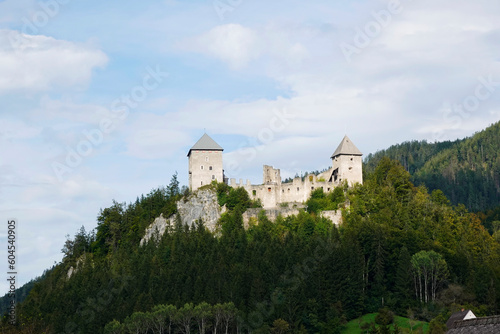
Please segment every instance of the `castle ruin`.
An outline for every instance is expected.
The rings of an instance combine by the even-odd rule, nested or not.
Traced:
[[[346,181],[350,186],[363,182],[362,169],[362,154],[346,135],[331,157],[333,167],[317,175],[308,175],[304,178],[296,177],[293,181],[284,183],[281,179],[280,170],[267,165],[263,165],[263,184],[253,186],[248,179],[245,184],[241,178],[238,184],[234,178],[229,181],[224,177],[222,153],[224,149],[205,133],[188,152],[189,166],[189,188],[193,191],[214,181],[227,183],[232,187],[243,187],[249,194],[251,199],[260,199],[265,209],[275,208],[284,203],[303,203],[307,201],[314,190],[322,188],[324,192],[329,192]]]

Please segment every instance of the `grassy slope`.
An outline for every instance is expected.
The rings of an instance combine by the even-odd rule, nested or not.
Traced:
[[[357,319],[355,319],[347,323],[345,329],[341,332],[346,334],[357,333],[361,334],[364,333],[360,328],[360,324],[367,323],[374,323],[377,313],[370,313],[372,314],[367,314]],[[403,317],[395,316],[394,319],[403,333],[410,333],[409,319]],[[428,333],[429,324],[425,322],[419,321],[415,321],[413,328],[413,333]],[[419,330],[422,329],[422,332]]]

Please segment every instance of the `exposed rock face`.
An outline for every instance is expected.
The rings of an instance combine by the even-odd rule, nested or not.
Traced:
[[[67,275],[67,279],[70,279],[74,272],[75,274],[76,270],[76,268],[75,270],[73,266],[71,266],[68,271]]]
[[[173,221],[172,218],[175,218],[175,215],[168,219],[165,219],[161,213],[159,218],[158,216],[151,225],[147,228],[146,229],[144,237],[141,240],[140,244],[141,246],[145,243],[149,241],[157,232],[159,237],[161,237],[170,226],[172,226]]]
[[[82,266],[86,258],[86,254],[84,254],[78,258],[76,262],[75,267],[71,266],[68,271],[67,274],[67,279],[69,280],[73,275],[77,273]]]
[[[212,189],[205,189],[196,191],[188,197],[186,201],[182,200],[178,201],[177,204],[178,213],[166,219],[161,215],[146,229],[145,234],[140,243],[142,245],[147,242],[157,233],[160,238],[169,228],[173,227],[178,216],[180,216],[182,224],[191,226],[195,225],[197,221],[201,219],[207,229],[213,232],[217,230],[217,223],[220,218],[222,213],[225,212],[225,207],[221,209],[218,203],[217,194]]]
[[[210,189],[204,189],[197,191],[188,198],[186,202],[181,201],[177,202],[178,214],[180,215],[182,223],[190,226],[195,224],[200,219],[202,220],[206,228],[212,232],[216,230],[218,220],[219,220],[224,210],[219,206],[216,192]]]

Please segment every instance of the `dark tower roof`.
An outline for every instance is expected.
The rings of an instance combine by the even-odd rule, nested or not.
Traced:
[[[200,151],[223,151],[223,148],[219,145],[209,136],[205,133],[193,146],[189,151],[188,153],[188,157],[190,156],[191,152],[191,151],[195,150]]]
[[[346,135],[331,157],[332,159],[340,155],[353,155],[362,156],[361,152],[352,142]]]

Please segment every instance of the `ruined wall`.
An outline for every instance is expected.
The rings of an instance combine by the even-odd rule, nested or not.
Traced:
[[[321,217],[323,217],[329,219],[337,226],[341,225],[343,220],[342,219],[342,211],[340,210],[330,210],[326,211],[322,211],[321,213]]]
[[[265,165],[263,167],[263,184],[266,185],[280,185],[282,181],[281,180],[280,169],[275,169],[271,166]]]
[[[250,221],[257,222],[259,214],[263,209],[269,220],[273,222],[276,221],[277,217],[280,216],[284,218],[291,216],[295,216],[299,214],[301,210],[305,210],[305,205],[300,203],[289,203],[285,206],[281,206],[270,209],[255,208],[249,209],[243,213],[243,217],[244,227],[248,229]],[[328,219],[332,221],[338,228],[342,223],[342,210],[331,210],[327,211],[321,211],[320,216]]]
[[[306,207],[302,204],[298,203],[291,203],[284,207],[276,207],[271,209],[253,208],[247,209],[243,214],[243,219],[244,227],[247,228],[249,227],[249,222],[252,220],[257,221],[259,213],[264,210],[266,215],[269,220],[274,222],[280,214],[284,218],[294,215],[298,215],[300,211]]]
[[[308,175],[304,178],[304,182],[300,177],[294,179],[293,182],[283,183],[281,187],[280,203],[291,202],[306,202],[310,197],[312,192],[317,189],[322,188],[325,193],[333,191],[333,189],[339,184],[332,182],[328,182],[322,177],[314,175]]]
[[[269,209],[274,208],[283,203],[304,203],[309,199],[312,192],[318,188],[322,188],[324,192],[330,192],[339,184],[335,182],[327,182],[324,178],[324,176],[308,175],[303,180],[299,177],[295,178],[292,182],[285,183],[281,183],[281,180],[273,180],[273,177],[280,177],[279,169],[274,169],[270,166],[264,166],[264,184],[260,185],[251,185],[248,179],[245,184],[241,178],[238,184],[235,179],[231,179],[230,186],[235,187],[243,187],[248,192],[251,199],[260,199],[264,209]]]

